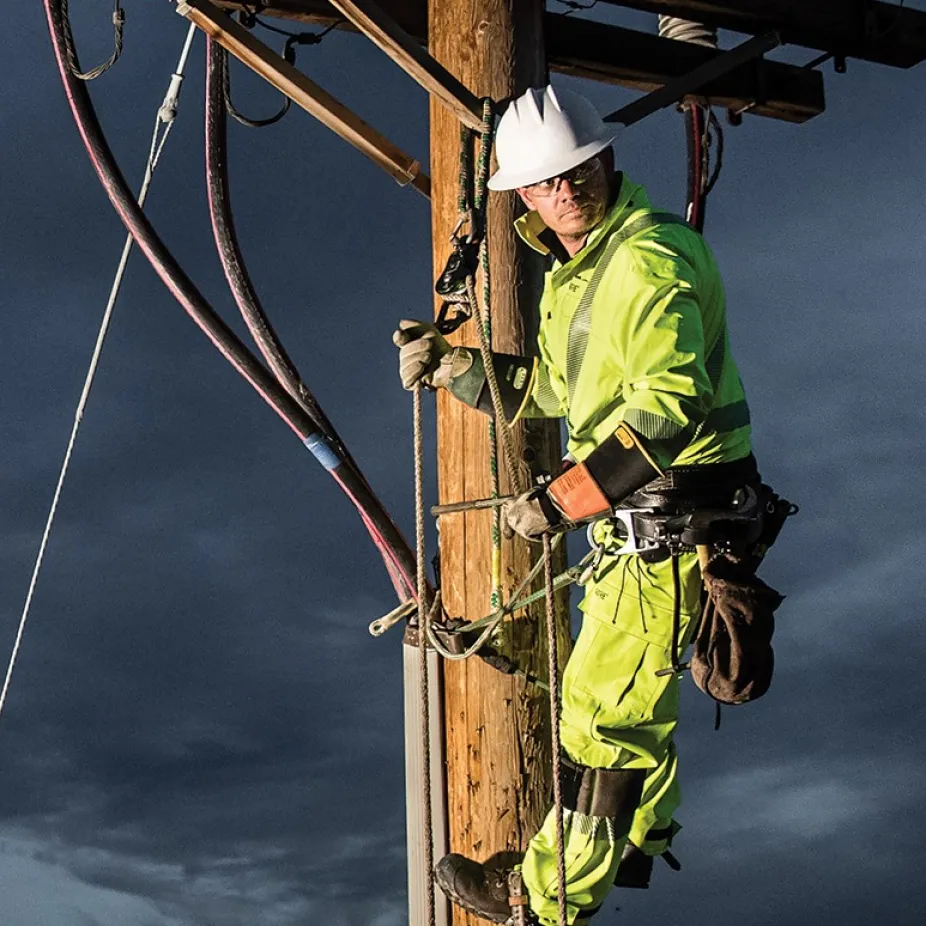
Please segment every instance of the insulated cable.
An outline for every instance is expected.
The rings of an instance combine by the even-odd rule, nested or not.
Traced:
[[[238,238],[232,210],[228,174],[226,100],[224,92],[228,70],[228,60],[226,51],[211,38],[207,36],[205,130],[206,172],[209,212],[218,254],[230,289],[244,321],[258,349],[277,380],[300,405],[336,449],[340,456],[372,495],[372,490],[332,424],[303,380],[273,327],[262,305],[246,266]],[[389,571],[391,564],[378,532],[365,517],[364,522]],[[395,576],[389,572],[395,585]]]
[[[703,232],[707,196],[719,174],[719,166],[713,177],[708,181],[708,149],[711,127],[716,126],[716,120],[710,110],[710,106],[695,102],[684,102],[681,107],[684,111],[688,156],[688,176],[685,219],[699,232]],[[717,28],[677,17],[660,15],[658,19],[658,33],[660,37],[716,49],[718,43]],[[722,146],[722,136],[717,125],[715,130]]]
[[[235,369],[287,424],[334,479],[381,537],[394,571],[401,579],[404,595],[415,595],[414,555],[405,539],[381,504],[339,455],[337,450],[297,402],[279,384],[207,302],[162,241],[148,219],[139,208],[121,173],[101,128],[85,85],[72,74],[67,62],[61,0],[43,0],[51,39],[60,77],[74,118],[93,166],[115,210],[158,275],[191,318]]]
[[[71,431],[38,550],[11,655],[0,694],[0,714],[5,705],[14,669],[54,521],[80,427],[88,402],[117,299],[119,295],[134,240],[130,233],[126,238],[107,302],[75,413]],[[195,25],[191,24],[186,36],[176,70],[172,74],[169,86],[157,114],[143,178],[137,200],[139,209],[144,207],[153,177],[176,118],[183,75],[196,29]]]

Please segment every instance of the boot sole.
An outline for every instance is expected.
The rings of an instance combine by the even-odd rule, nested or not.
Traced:
[[[499,924],[504,924],[510,921],[511,915],[510,911],[503,919],[498,919],[473,906],[463,898],[449,885],[445,884],[440,875],[436,873],[435,880],[443,892],[452,902],[466,911],[482,919]]]

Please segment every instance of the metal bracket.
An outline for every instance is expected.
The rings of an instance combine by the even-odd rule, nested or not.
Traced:
[[[662,87],[638,99],[605,117],[603,121],[629,126],[693,93],[700,88],[751,61],[760,58],[767,52],[781,45],[782,41],[780,34],[774,31],[750,39],[730,50],[719,55],[690,72],[668,83]]]
[[[411,617],[417,610],[417,603],[414,599],[410,599],[399,606],[382,617],[372,622],[369,626],[369,633],[375,637],[382,636],[387,630],[399,623],[404,619]]]
[[[636,554],[658,549],[660,545],[657,541],[638,537],[636,533],[633,521],[633,515],[653,512],[653,509],[615,509],[610,513],[612,518],[621,522],[627,533],[627,538],[621,547],[609,552],[615,556]]]

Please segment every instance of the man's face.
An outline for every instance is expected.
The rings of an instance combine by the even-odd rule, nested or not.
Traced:
[[[522,200],[528,208],[536,211],[547,226],[560,237],[566,239],[582,239],[602,221],[606,214],[609,196],[609,184],[608,175],[600,156],[596,156],[560,175],[517,190]]]

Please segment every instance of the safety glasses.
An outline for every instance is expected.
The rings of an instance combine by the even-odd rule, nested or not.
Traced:
[[[543,198],[549,197],[558,193],[563,183],[567,181],[573,186],[580,186],[590,181],[598,172],[602,165],[600,159],[597,155],[561,174],[529,185],[525,188],[533,196]]]

